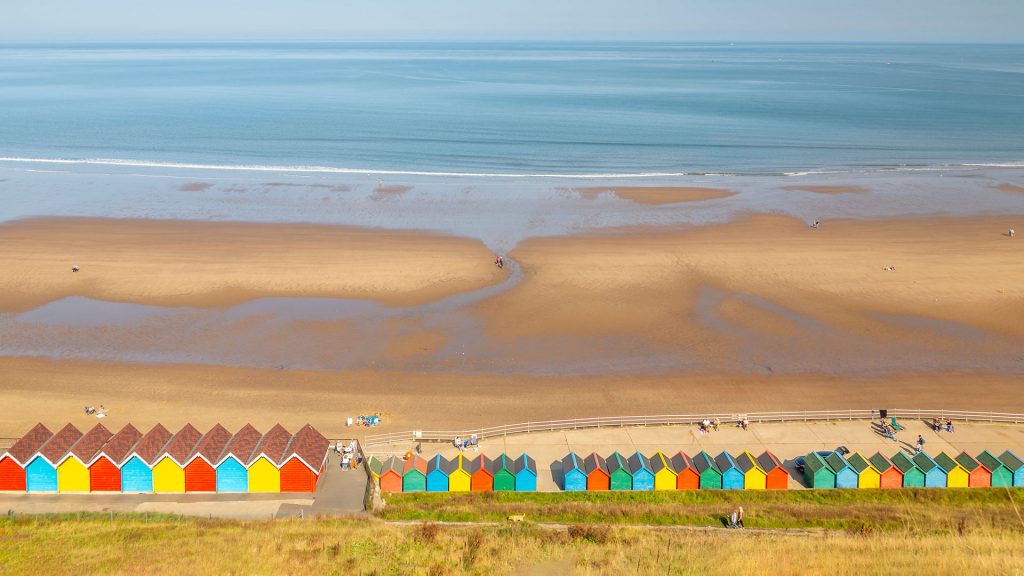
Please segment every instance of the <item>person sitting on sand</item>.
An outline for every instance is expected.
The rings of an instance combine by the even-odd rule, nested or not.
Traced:
[[[79,271],[79,267],[77,265],[73,265],[70,270],[74,273],[78,272]],[[1012,234],[1011,235],[1012,237]]]

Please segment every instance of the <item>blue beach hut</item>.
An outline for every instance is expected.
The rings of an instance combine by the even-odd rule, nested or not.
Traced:
[[[563,490],[568,491],[586,491],[587,487],[587,477],[582,460],[572,451],[561,460],[562,468]]]
[[[229,441],[222,452],[215,459],[216,489],[217,493],[244,493],[249,491],[248,472],[244,463],[248,461],[263,435],[250,424],[245,424]]]
[[[924,487],[929,488],[945,488],[947,485],[947,473],[934,459],[924,452],[921,452],[914,455],[912,459],[917,466],[921,469],[924,474]]]
[[[842,455],[837,452],[831,452],[825,459],[831,470],[835,473],[836,481],[836,488],[850,488],[854,489],[858,488],[859,482],[859,475],[857,472]]]
[[[515,487],[516,491],[537,491],[537,470],[536,463],[532,457],[525,453],[513,462],[514,473],[516,478]]]
[[[721,473],[722,477],[722,489],[727,490],[740,490],[744,489],[744,475],[742,470],[737,466],[734,458],[728,452],[724,451],[714,458],[715,465]]]
[[[628,459],[628,464],[633,480],[632,490],[636,491],[653,491],[655,477],[648,458],[638,451]]]
[[[446,492],[449,488],[449,477],[448,479],[450,465],[449,461],[439,454],[428,460],[426,482],[426,492]]]
[[[158,424],[138,440],[137,444],[132,448],[121,467],[121,476],[122,492],[150,493],[154,491],[152,467],[172,435],[163,425]]]
[[[25,468],[26,478],[26,491],[31,492],[56,492],[58,488],[58,476],[56,466],[68,453],[72,447],[84,435],[72,425],[68,424],[44,443]]]
[[[998,458],[1002,465],[1009,469],[1012,475],[1012,486],[1017,487],[1024,487],[1024,461],[1009,450],[1002,453]]]

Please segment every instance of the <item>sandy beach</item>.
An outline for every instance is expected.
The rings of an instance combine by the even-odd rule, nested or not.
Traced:
[[[645,205],[664,205],[731,197],[735,192],[719,188],[691,187],[657,187],[647,186],[645,187],[589,187],[576,189],[584,199],[593,199],[604,194],[611,194],[622,199]]]

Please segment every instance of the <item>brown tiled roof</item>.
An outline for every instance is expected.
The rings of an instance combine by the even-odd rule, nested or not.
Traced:
[[[282,464],[293,456],[297,456],[314,472],[318,473],[326,455],[330,444],[329,440],[308,423],[294,435],[282,460]]]
[[[69,423],[57,433],[39,449],[39,454],[43,456],[52,464],[56,465],[68,452],[73,445],[82,437],[82,433],[75,427]]]
[[[223,451],[225,447],[232,438],[232,434],[220,424],[217,424],[207,432],[199,441],[192,453],[187,457],[186,462],[190,462],[196,457],[201,457],[208,463],[212,465],[216,464],[218,458]]]
[[[247,465],[250,457],[262,438],[262,434],[257,431],[251,424],[246,424],[243,428],[238,431],[229,441],[224,449],[215,462],[217,466],[230,456],[234,456],[242,465]]]
[[[54,434],[42,424],[38,422],[33,428],[10,447],[7,452],[13,459],[23,466],[27,465],[29,461],[34,457],[39,450]]]
[[[248,464],[250,464],[257,459],[262,454],[266,455],[269,461],[275,465],[279,466],[293,436],[278,423],[273,428],[264,435],[250,457]]]
[[[160,424],[157,424],[141,438],[139,442],[132,448],[132,453],[138,454],[141,459],[147,464],[151,466],[155,464],[157,459],[162,453],[164,447],[170,439],[172,435],[167,429]]]
[[[139,442],[142,436],[140,431],[130,424],[128,424],[117,433],[113,435],[97,454],[106,456],[116,465],[120,466],[131,451]]]
[[[99,451],[109,440],[113,434],[105,427],[101,424],[96,424],[93,428],[78,440],[71,448],[68,454],[75,456],[78,460],[84,464],[88,464]]]
[[[185,463],[187,458],[195,448],[202,435],[197,429],[190,424],[185,424],[171,439],[164,448],[162,453],[170,457],[176,462],[181,465]]]

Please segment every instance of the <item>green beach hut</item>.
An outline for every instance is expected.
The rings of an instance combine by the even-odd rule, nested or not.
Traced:
[[[1010,470],[1013,475],[1013,487],[1024,487],[1024,461],[1009,450],[1002,453],[999,457],[1000,462]]]
[[[836,488],[836,477],[835,473],[822,456],[815,452],[811,452],[805,457],[804,470],[805,481],[808,487],[817,489]]]
[[[947,487],[947,475],[945,470],[931,456],[924,452],[919,452],[913,456],[913,460],[924,474],[925,478],[924,483],[924,487],[929,488],[940,488]]]
[[[515,491],[515,478],[513,462],[506,454],[502,454],[491,462],[491,470],[493,477],[493,491]]]
[[[692,462],[700,477],[699,484],[699,489],[722,489],[722,474],[717,467],[713,458],[705,452],[701,451],[692,458]]]
[[[895,467],[902,473],[903,479],[902,486],[906,488],[921,488],[925,487],[925,474],[909,456],[903,452],[897,452],[890,460]]]
[[[1011,487],[1013,484],[1013,472],[1001,462],[996,456],[985,450],[977,456],[977,460],[991,472],[991,486],[996,487]]]
[[[427,462],[423,457],[414,454],[413,456],[404,462],[402,481],[402,492],[422,492],[426,491],[426,484]]]
[[[627,491],[632,490],[632,475],[627,461],[622,455],[617,452],[613,452],[606,460],[610,478],[610,490],[622,490]]]

